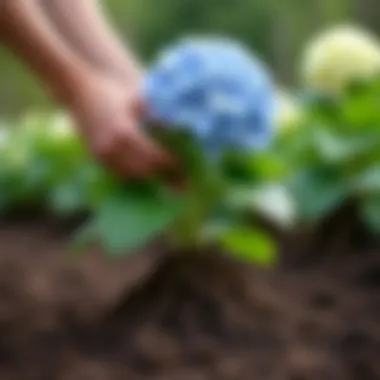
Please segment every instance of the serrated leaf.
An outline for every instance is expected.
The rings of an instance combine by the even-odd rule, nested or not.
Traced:
[[[252,227],[237,226],[223,233],[220,239],[220,242],[223,248],[227,250],[230,254],[240,259],[266,266],[272,266],[275,262],[277,249],[275,243],[267,234]]]
[[[160,196],[160,194],[142,194],[132,189],[127,189],[112,194],[100,204],[96,217],[96,222],[99,229],[100,238],[108,252],[114,255],[125,254],[129,251],[140,247],[161,232],[163,232],[168,226],[179,215],[182,208],[182,200],[173,196]]]

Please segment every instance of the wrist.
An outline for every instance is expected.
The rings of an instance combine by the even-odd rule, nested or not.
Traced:
[[[61,71],[59,76],[54,77],[50,82],[50,87],[51,91],[57,102],[66,107],[70,107],[74,103],[76,102],[81,93],[88,85],[93,79],[93,74],[91,70],[86,67],[78,66],[76,67],[68,67]]]
[[[102,73],[112,79],[125,84],[128,87],[138,87],[141,83],[143,75],[143,71],[141,67],[136,63],[129,60],[120,60],[119,63],[112,63],[108,66],[103,67]]]

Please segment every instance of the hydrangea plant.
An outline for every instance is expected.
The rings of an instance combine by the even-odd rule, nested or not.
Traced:
[[[319,91],[336,95],[344,92],[346,88],[352,81],[365,79],[372,77],[380,72],[380,43],[376,36],[361,28],[353,25],[337,26],[318,35],[307,47],[305,51],[301,67],[301,74],[303,82],[309,87]]]
[[[270,239],[260,230],[251,226],[244,209],[233,204],[231,194],[236,194],[236,188],[251,188],[257,180],[254,163],[256,152],[262,151],[268,145],[273,131],[274,115],[274,93],[270,74],[263,64],[242,46],[233,41],[216,38],[204,39],[184,39],[165,50],[147,72],[143,93],[148,110],[145,128],[162,144],[180,158],[187,180],[186,189],[180,193],[168,188],[159,177],[138,183],[123,183],[106,173],[101,181],[102,187],[97,186],[98,198],[94,205],[94,218],[81,234],[81,238],[95,238],[101,241],[109,252],[122,254],[137,248],[165,231],[174,245],[186,249],[197,248],[206,241],[221,243],[228,251],[247,258],[265,262],[271,261],[274,256],[274,247]]]
[[[299,221],[304,225],[314,226],[336,212],[347,203],[354,203],[362,222],[373,232],[380,234],[380,154],[380,118],[378,102],[380,94],[380,76],[371,76],[371,78],[350,81],[338,98],[324,93],[317,93],[305,98],[303,103],[304,121],[300,127],[287,135],[281,153],[284,160],[290,163],[293,170],[288,182],[288,188],[295,202]]]

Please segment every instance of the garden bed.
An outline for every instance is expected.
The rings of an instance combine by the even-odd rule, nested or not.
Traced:
[[[379,301],[380,271],[379,244],[368,240],[350,248],[346,243],[333,249],[334,237],[329,247],[318,245],[316,237],[294,236],[283,242],[282,264],[273,271],[264,271],[240,264],[211,251],[195,258],[168,257],[158,244],[132,257],[113,260],[94,251],[75,258],[67,254],[67,232],[57,224],[33,217],[24,217],[0,222],[0,379],[94,380],[143,379],[187,380],[206,379],[325,380],[380,379],[380,305]],[[327,242],[326,235],[320,238]]]

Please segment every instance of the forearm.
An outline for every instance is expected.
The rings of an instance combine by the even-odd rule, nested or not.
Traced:
[[[111,28],[107,23],[98,0],[42,0],[46,11],[54,22],[56,26],[62,34],[73,47],[80,54],[97,69],[120,80],[133,83],[140,77],[140,68],[133,54],[123,47],[122,43],[118,40]]]
[[[69,102],[74,95],[75,88],[80,81],[86,80],[89,71],[86,65],[65,43],[59,36],[44,15],[37,0],[0,0],[2,6],[0,18],[1,28],[0,26],[1,40],[33,70],[37,73],[47,86],[53,96],[62,102]]]

